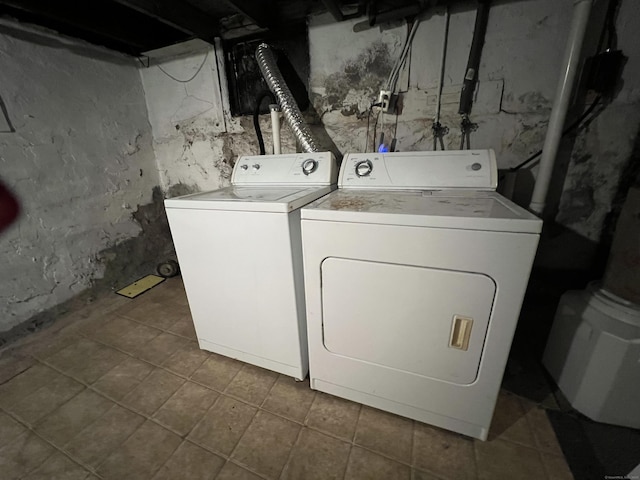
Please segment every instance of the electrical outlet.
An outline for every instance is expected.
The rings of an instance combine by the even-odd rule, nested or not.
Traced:
[[[381,90],[379,93],[377,104],[378,102],[382,111],[383,112],[388,112],[390,107],[391,99],[391,91],[385,90]]]

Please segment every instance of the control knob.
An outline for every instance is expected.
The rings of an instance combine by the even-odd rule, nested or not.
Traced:
[[[356,163],[355,168],[355,172],[358,177],[364,177],[370,175],[373,169],[373,166],[371,161],[367,159]]]
[[[246,164],[242,164],[240,167],[241,169],[246,170],[248,169],[248,165]]]
[[[257,171],[258,170],[260,169],[260,164],[257,164],[257,163],[253,165],[253,169]]]
[[[308,175],[312,173],[318,168],[318,164],[317,160],[313,159],[309,159],[305,160],[302,165],[302,170],[305,175]]]

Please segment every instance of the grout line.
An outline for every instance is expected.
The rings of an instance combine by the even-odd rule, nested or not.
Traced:
[[[92,467],[79,460],[74,457],[63,448],[58,446],[42,435],[17,415],[9,411],[1,409],[6,414],[12,418],[26,429],[30,434],[35,436],[55,449],[53,453],[42,460],[42,462],[37,465],[32,469],[26,472],[25,475],[35,471],[39,468],[54,455],[56,451],[69,458],[72,462],[77,464],[100,478],[102,478]]]
[[[286,460],[277,478],[282,479],[290,464],[293,458],[294,452],[300,441],[303,432],[305,428],[304,426],[300,427],[295,440],[289,452]]]

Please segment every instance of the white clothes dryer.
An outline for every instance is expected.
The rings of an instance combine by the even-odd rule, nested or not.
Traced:
[[[165,200],[165,206],[174,243],[199,344],[202,349],[214,352],[300,379],[307,375],[308,363],[300,224],[300,208],[334,190],[337,176],[336,160],[330,152],[322,153],[240,157],[233,168],[232,186],[211,192],[199,193]]]
[[[494,152],[489,150],[346,155],[341,166],[338,190],[302,209],[302,226],[311,387],[332,394],[480,439],[486,439],[539,238],[541,220],[495,192],[497,173]]]

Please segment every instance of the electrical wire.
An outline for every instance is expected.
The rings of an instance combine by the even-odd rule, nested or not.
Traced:
[[[260,108],[262,103],[265,98],[269,98],[272,104],[277,103],[275,96],[272,92],[268,90],[263,90],[256,98],[256,105],[254,110],[253,119],[254,127],[256,134],[259,146],[260,155],[264,155],[266,154],[264,142],[260,126],[259,121]]]
[[[414,21],[412,26],[407,35],[401,54],[393,68],[391,72],[387,81],[387,89],[393,93],[395,89],[400,71],[406,59],[407,54],[411,46],[414,37],[418,27],[419,19],[416,18]]]
[[[180,83],[188,83],[195,79],[196,77],[200,72],[204,66],[208,57],[209,53],[209,51],[207,51],[201,64],[196,71],[189,79],[185,80],[179,79],[170,74],[166,71],[159,65],[156,65],[160,71],[173,80]]]
[[[368,110],[367,121],[367,126],[365,142],[365,146],[363,152],[364,153],[366,153],[368,149],[369,136],[370,124],[370,120],[373,108],[382,105],[379,103],[372,103]]]
[[[600,104],[601,96],[598,96],[584,113],[575,121],[565,129],[561,132],[563,137],[575,129],[594,111],[596,107]],[[540,150],[535,153],[519,164],[509,169],[510,172],[514,172],[519,170],[525,166],[530,163],[542,154],[542,150]]]

